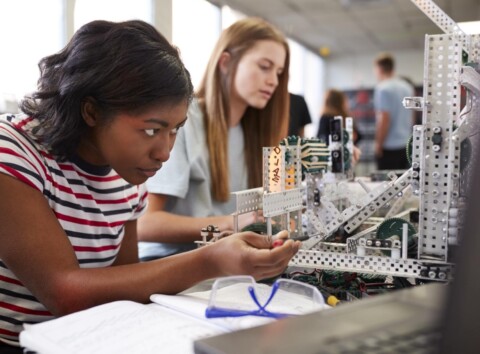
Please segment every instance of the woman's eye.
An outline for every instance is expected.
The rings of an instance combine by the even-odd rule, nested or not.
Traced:
[[[144,130],[147,135],[149,136],[153,136],[157,133],[159,129],[155,129],[151,128],[153,129],[146,129]]]
[[[170,129],[170,134],[172,135],[176,135],[180,129],[183,125],[183,124],[181,125],[176,127],[171,130]]]
[[[157,129],[151,128],[153,129],[144,129],[144,131],[148,136],[152,137],[156,135],[157,135],[160,130],[161,129]],[[176,135],[181,127],[176,127],[167,132],[171,135]]]

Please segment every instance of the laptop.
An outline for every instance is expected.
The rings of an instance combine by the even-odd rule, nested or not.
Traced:
[[[270,354],[373,353],[417,353],[464,354],[480,352],[480,184],[480,160],[476,160],[473,183],[470,187],[470,195],[476,198],[470,198],[462,232],[462,241],[455,251],[455,272],[454,281],[449,284],[432,283],[395,291],[359,301],[345,303],[334,308],[310,314],[284,319],[262,326],[202,339],[193,342],[195,354],[255,354],[266,353]],[[480,152],[475,155],[480,159]]]
[[[297,317],[276,321],[270,324],[208,338],[201,339],[194,342],[194,350],[196,354],[258,354],[262,353],[287,354],[300,353],[304,354],[343,353],[428,353],[430,343],[438,341],[441,315],[441,304],[445,301],[446,285],[440,284],[429,284],[397,291],[363,300],[339,305],[335,308]],[[412,332],[422,333],[423,337],[407,346],[405,340]]]

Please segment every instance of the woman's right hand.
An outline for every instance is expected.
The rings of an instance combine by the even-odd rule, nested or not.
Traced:
[[[280,246],[272,248],[273,241],[272,237],[261,235],[251,232],[241,232],[222,239],[210,245],[203,247],[208,247],[210,252],[209,259],[213,259],[216,266],[220,271],[221,275],[225,276],[230,275],[251,275],[257,280],[274,277],[282,273],[286,268],[290,260],[297,252],[301,244],[299,241],[287,240]],[[273,237],[286,239],[287,235],[287,231],[283,231]]]

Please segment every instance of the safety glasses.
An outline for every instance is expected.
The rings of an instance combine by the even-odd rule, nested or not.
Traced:
[[[233,276],[229,277],[218,278],[213,284],[208,306],[206,310],[206,317],[210,318],[223,317],[257,316],[268,317],[277,319],[289,316],[302,314],[312,312],[321,309],[325,307],[324,299],[319,290],[314,286],[293,280],[280,278],[274,282],[272,286],[256,283],[253,277],[249,276]]]

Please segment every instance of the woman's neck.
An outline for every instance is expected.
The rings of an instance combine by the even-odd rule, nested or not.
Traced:
[[[229,123],[229,127],[233,127],[239,124],[247,108],[247,104],[242,100],[242,101],[232,98],[230,102],[230,110]]]

